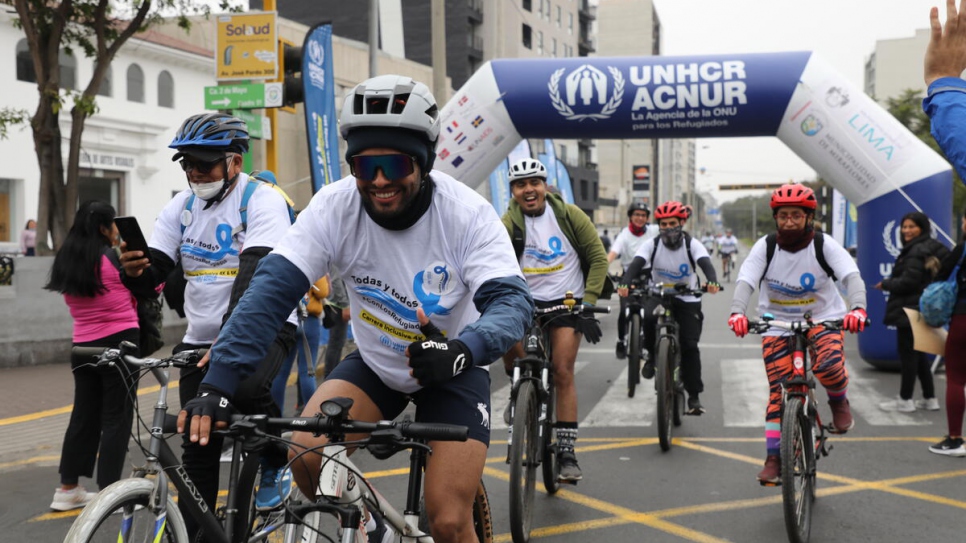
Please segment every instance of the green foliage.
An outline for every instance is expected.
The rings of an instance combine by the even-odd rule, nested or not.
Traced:
[[[0,109],[0,140],[7,139],[9,130],[11,127],[24,124],[28,122],[30,118],[29,111],[22,109],[5,107]]]
[[[907,89],[897,97],[887,99],[887,109],[896,119],[936,152],[945,157],[945,155],[931,134],[931,121],[922,108],[922,101],[923,97],[921,91]],[[953,170],[953,187],[952,210],[954,216],[961,214],[966,206],[966,186],[954,168]]]
[[[775,226],[771,215],[770,202],[770,192],[764,192],[763,194],[748,196],[721,205],[721,218],[725,228],[731,228],[735,236],[745,240],[755,240],[762,235],[774,230]]]

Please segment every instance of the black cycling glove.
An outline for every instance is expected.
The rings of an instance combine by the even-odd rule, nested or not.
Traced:
[[[448,340],[434,324],[428,323],[420,328],[427,340],[410,343],[408,348],[409,362],[413,375],[421,386],[427,387],[445,382],[468,368],[473,367],[472,355],[468,347],[462,342],[458,340]]]
[[[600,341],[602,333],[599,322],[596,318],[589,316],[580,316],[578,319],[579,332],[583,334],[585,339],[594,345]]]
[[[187,413],[186,421],[186,431],[192,417],[196,416],[203,417],[207,416],[211,418],[211,427],[214,428],[217,422],[221,422],[230,423],[230,417],[234,410],[228,397],[221,391],[214,387],[202,384],[196,397],[190,400],[181,409]]]
[[[329,329],[342,322],[342,310],[336,306],[331,304],[325,304],[323,310],[322,324],[324,328]]]

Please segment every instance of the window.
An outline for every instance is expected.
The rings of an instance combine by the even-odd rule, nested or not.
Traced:
[[[526,24],[522,24],[522,42],[523,46],[529,49],[532,49],[532,30],[530,26]]]
[[[162,107],[174,108],[174,83],[173,78],[169,72],[163,69],[158,76],[158,105]]]
[[[574,15],[572,12],[568,14],[569,19],[568,28],[568,33],[572,35],[573,34],[574,26]]]
[[[10,242],[14,240],[13,236],[15,231],[19,237],[19,230],[15,230],[13,222],[17,218],[13,216],[11,203],[12,199],[11,196],[13,180],[8,179],[0,179],[0,241]]]
[[[532,0],[523,0],[522,3],[522,8],[526,10],[532,12]]]
[[[542,55],[544,53],[543,44],[543,35],[542,31],[538,31],[537,34],[537,50],[538,54]]]
[[[556,20],[557,26],[558,28],[562,28],[562,10],[561,6],[558,5],[556,9]]]
[[[546,0],[546,8],[544,14],[545,18],[548,22],[552,20],[552,13],[551,0]]]
[[[553,57],[557,57],[557,42],[556,38],[552,38],[551,47],[551,56]]]
[[[144,103],[145,100],[144,95],[145,88],[144,83],[144,74],[142,69],[136,64],[132,64],[128,67],[127,74],[127,100],[134,102]]]
[[[585,201],[589,200],[589,188],[588,181],[583,178],[580,182],[580,189],[581,201]]]
[[[102,96],[111,97],[113,89],[113,74],[112,69],[109,65],[105,72],[104,77],[97,91],[97,95]]]
[[[27,82],[36,83],[37,78],[32,59],[26,39],[21,39],[16,46],[16,71],[18,80]],[[74,89],[76,86],[76,59],[62,50],[59,54],[60,74],[60,87],[66,89]]]
[[[77,67],[76,60],[73,56],[68,54],[61,50],[59,54],[60,74],[60,87],[63,89],[68,89],[72,90],[76,88],[76,71]]]

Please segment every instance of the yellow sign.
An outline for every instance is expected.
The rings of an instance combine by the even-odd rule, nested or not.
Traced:
[[[264,79],[276,79],[278,68],[276,12],[253,12],[243,14],[221,15],[217,17],[216,34],[216,71],[215,76],[217,80]]]

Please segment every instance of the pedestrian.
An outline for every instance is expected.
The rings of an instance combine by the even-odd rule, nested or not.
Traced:
[[[601,243],[603,244],[605,252],[609,252],[612,242],[609,236],[607,229],[603,229],[603,233],[600,237]]]
[[[120,238],[114,222],[116,212],[111,205],[98,201],[87,201],[79,207],[72,226],[54,258],[49,279],[44,288],[62,294],[73,319],[72,346],[116,348],[123,340],[138,344],[139,333],[136,301],[130,290],[122,284],[118,261],[114,248]],[[130,368],[124,362],[108,367],[94,367],[92,357],[72,354],[70,361],[74,384],[73,407],[63,443],[59,469],[61,483],[49,507],[60,512],[85,506],[95,496],[79,484],[79,477],[92,477],[95,463],[97,467],[96,481],[100,490],[119,480],[123,472],[133,417],[133,399],[136,393],[136,381]]]
[[[328,331],[328,339],[324,359],[324,377],[327,378],[338,365],[342,358],[342,352],[346,343],[351,312],[345,284],[340,275],[334,271],[330,271],[330,291],[324,307],[322,324]]]
[[[924,59],[924,79],[927,86],[927,96],[923,102],[923,109],[930,118],[932,135],[945,155],[961,176],[966,175],[966,145],[962,142],[966,132],[966,82],[960,76],[966,68],[966,5],[957,10],[954,0],[946,0],[946,26],[940,25],[938,8],[934,7],[930,10],[931,32]],[[939,454],[962,457],[966,455],[962,431],[964,414],[966,410],[966,328],[966,267],[960,267],[956,280],[958,288],[957,302],[951,319],[945,348],[947,435],[938,443],[929,447],[930,451]],[[944,259],[936,280],[947,280],[963,254],[964,246],[961,242]],[[966,233],[966,216],[961,227]]]
[[[932,238],[929,217],[917,211],[908,213],[902,217],[900,230],[902,239],[902,248],[893,266],[890,276],[872,287],[888,292],[884,321],[886,325],[896,327],[898,356],[900,360],[901,380],[899,397],[880,404],[881,409],[891,411],[914,412],[917,408],[934,411],[940,408],[935,393],[930,361],[925,353],[914,350],[912,328],[904,308],[918,309],[920,297],[924,289],[934,278],[939,269],[939,262],[950,252],[943,244]],[[922,389],[923,400],[914,402],[913,396],[917,375]]]
[[[32,219],[27,221],[24,229],[21,233],[20,240],[20,247],[21,253],[25,256],[35,256],[36,252],[36,221]]]

